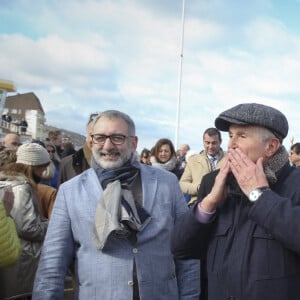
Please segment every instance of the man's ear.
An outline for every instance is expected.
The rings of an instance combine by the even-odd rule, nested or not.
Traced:
[[[136,151],[138,142],[138,138],[139,137],[135,136],[132,138],[132,147],[134,151]]]
[[[281,145],[281,144],[278,138],[274,137],[275,138],[271,138],[268,142],[266,152],[266,156],[269,158],[273,156],[277,151]]]

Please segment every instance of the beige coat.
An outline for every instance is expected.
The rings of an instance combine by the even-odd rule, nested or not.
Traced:
[[[183,173],[179,182],[181,189],[183,193],[191,195],[191,199],[189,205],[193,204],[197,200],[197,196],[198,190],[202,180],[202,177],[206,174],[210,172],[210,168],[205,151],[204,151],[199,154],[190,157]],[[220,158],[216,165],[218,169],[221,163],[224,156],[224,152],[220,149]]]
[[[47,185],[39,183],[38,185],[37,183],[37,191],[36,191],[39,207],[40,214],[41,220],[45,220],[50,219],[55,200],[56,199],[57,189]]]

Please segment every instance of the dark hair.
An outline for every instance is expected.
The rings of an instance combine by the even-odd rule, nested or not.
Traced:
[[[37,139],[32,139],[31,143],[35,143],[40,145],[41,146],[45,148],[45,143],[44,142]]]
[[[290,150],[294,151],[297,155],[300,154],[300,143],[296,143],[292,145],[290,149]]]
[[[145,148],[141,151],[140,158],[141,156],[141,158],[145,156],[147,157],[151,155],[151,154],[150,150],[149,150]]]
[[[144,148],[141,152],[141,156],[146,154],[147,156],[151,154],[151,151],[146,148]]]
[[[222,141],[221,133],[217,128],[211,127],[212,128],[208,128],[204,131],[203,135],[203,139],[205,135],[206,134],[211,137],[212,136],[218,135],[216,136],[218,136],[220,141]]]
[[[166,138],[162,138],[157,141],[155,145],[152,149],[151,151],[151,155],[155,157],[158,162],[161,163],[161,161],[159,159],[159,151],[162,146],[167,144],[168,145],[169,145],[171,153],[171,158],[175,156],[176,156],[176,152],[173,144],[171,140]]]
[[[71,142],[67,142],[63,143],[63,145],[64,149],[61,155],[62,158],[72,154],[76,153],[75,147],[73,143]]]
[[[55,140],[58,139],[59,136],[63,134],[62,133],[61,130],[52,130],[54,131],[49,131],[48,134],[48,138],[51,142],[51,140]]]

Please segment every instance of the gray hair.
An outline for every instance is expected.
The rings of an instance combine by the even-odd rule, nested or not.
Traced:
[[[122,119],[127,123],[128,127],[129,135],[131,136],[135,136],[135,126],[134,122],[129,115],[126,114],[122,112],[115,110],[108,110],[100,113],[94,118],[93,123],[92,131],[94,131],[94,127],[95,125],[101,117],[105,117],[109,119]]]
[[[256,131],[261,137],[262,142],[265,142],[272,138],[276,138],[276,137],[273,132],[272,132],[268,129],[264,127],[259,126],[255,126],[255,129]]]

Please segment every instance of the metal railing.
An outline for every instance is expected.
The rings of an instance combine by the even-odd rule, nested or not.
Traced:
[[[13,121],[9,122],[5,121],[6,120],[1,119],[1,128],[5,129],[13,133],[20,134],[20,135],[22,134],[27,135],[31,135],[31,133],[26,130],[25,133],[21,131],[21,126]]]

